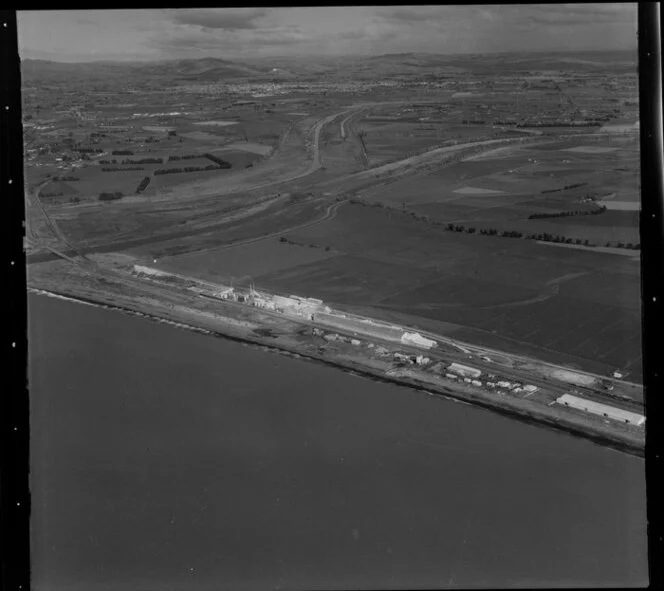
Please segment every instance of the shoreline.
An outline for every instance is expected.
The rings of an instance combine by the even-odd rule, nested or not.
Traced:
[[[210,317],[206,326],[206,315],[200,310],[183,306],[157,308],[139,300],[132,306],[124,304],[111,303],[77,294],[59,292],[54,290],[28,286],[28,293],[61,299],[116,311],[198,333],[225,339],[247,346],[259,348],[265,351],[321,364],[372,380],[413,389],[429,395],[499,413],[503,416],[536,426],[542,426],[589,440],[596,444],[638,457],[644,457],[644,446],[630,438],[612,434],[580,417],[576,421],[572,416],[560,418],[533,403],[525,404],[526,401],[501,397],[490,397],[482,393],[470,392],[468,388],[454,389],[413,376],[390,375],[361,361],[332,355],[318,355],[298,347],[295,341],[291,344],[274,342],[274,338],[251,334],[253,329],[246,327],[240,328],[234,319],[229,318],[230,325],[223,329],[209,326]],[[184,315],[194,315],[193,322],[181,320]],[[224,315],[216,315],[222,323]],[[181,319],[174,320],[171,315]]]

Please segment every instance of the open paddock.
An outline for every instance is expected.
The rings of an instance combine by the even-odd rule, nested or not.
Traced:
[[[64,181],[49,181],[40,191],[40,196],[45,199],[49,200],[48,194],[62,193],[62,197],[67,198],[80,194],[79,189],[75,188],[77,181],[66,182]],[[73,173],[73,175],[78,176]]]
[[[497,238],[445,232],[401,213],[366,207],[349,205],[340,209],[337,218],[314,227],[289,233],[288,237],[301,241],[318,241],[348,255],[290,269],[286,275],[274,274],[259,279],[281,288],[296,287],[304,295],[317,296],[342,305],[367,305],[420,318],[424,327],[430,319],[464,326],[476,336],[484,331],[504,341],[506,350],[529,349],[552,361],[575,359],[580,367],[593,368],[628,367],[637,376],[640,357],[639,269],[629,258],[586,251],[552,248],[521,239]]]
[[[452,202],[440,203],[428,203],[409,206],[408,209],[420,215],[427,216],[430,220],[442,223],[462,223],[472,227],[477,222],[500,222],[510,220],[527,219],[527,212],[498,204],[491,206],[476,206],[464,204],[464,200],[457,200]]]
[[[222,215],[215,216],[219,221],[202,227],[192,224],[170,234],[169,238],[158,240],[150,239],[138,240],[123,247],[136,257],[160,258],[210,250],[249,240],[259,239],[269,234],[312,221],[322,214],[318,204],[306,203],[284,207],[283,201],[245,215],[231,214],[227,219]]]
[[[607,208],[607,209],[622,212],[639,212],[641,208],[640,202],[636,200],[603,200],[599,203]]]
[[[327,302],[340,302],[352,304],[375,303],[385,294],[407,289],[414,284],[426,282],[429,278],[429,272],[351,255],[343,255],[256,277],[256,285],[281,291],[290,291],[299,295],[320,298]]]
[[[150,184],[145,192],[146,195],[153,195],[161,189],[167,189],[178,185],[200,180],[208,180],[216,178],[222,178],[229,173],[233,169],[216,169],[206,171],[186,172],[169,174],[157,175],[153,177]],[[215,164],[207,159],[205,166]],[[174,165],[179,163],[168,163]]]
[[[242,152],[246,152],[263,156],[269,154],[273,147],[268,145],[252,142],[235,142],[226,145],[224,149],[237,150]]]
[[[281,243],[277,237],[249,244],[200,252],[165,258],[159,261],[158,268],[177,273],[188,273],[194,276],[205,277],[208,281],[226,282],[248,276],[254,278],[268,273],[284,272],[293,267],[322,261],[336,255],[319,248]]]
[[[220,144],[226,142],[228,136],[211,133],[208,131],[189,131],[187,132],[179,132],[178,135],[184,138],[200,142],[215,142]]]
[[[424,308],[414,304],[393,303],[391,307],[410,314],[459,324],[474,329],[496,334],[509,342],[527,344],[544,353],[549,360],[559,362],[566,357],[574,357],[581,368],[586,367],[585,362],[604,364],[606,372],[615,367],[628,368],[636,378],[640,377],[641,350],[640,345],[641,316],[639,312],[612,305],[605,305],[563,296],[556,296],[549,299],[524,305],[498,308],[447,307],[443,305]],[[514,350],[507,345],[506,350]]]
[[[150,175],[152,170],[145,164],[145,169],[140,171],[103,172],[99,169],[89,168],[80,170],[86,170],[85,174],[81,174],[81,180],[76,182],[76,188],[81,196],[90,197],[96,197],[102,192],[115,192],[119,191],[126,195],[133,195],[138,185],[144,177]]]

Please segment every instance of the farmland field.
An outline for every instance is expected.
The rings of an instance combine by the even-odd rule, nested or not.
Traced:
[[[286,236],[297,241],[314,241],[346,254],[253,277],[258,286],[320,298],[332,304],[373,307],[378,313],[391,310],[411,317],[425,327],[429,319],[464,328],[478,339],[485,333],[513,343],[513,350],[537,350],[549,360],[574,360],[581,368],[622,367],[637,379],[640,375],[640,307],[639,266],[626,257],[567,249],[555,249],[520,240],[454,234],[415,220],[401,213],[359,206],[345,206],[335,219],[312,228],[293,232]]]
[[[210,250],[202,253],[198,252],[171,258],[161,259],[158,268],[179,273],[188,273],[194,276],[202,276],[214,281],[228,281],[231,277],[240,278],[244,276],[254,277],[268,273],[283,272],[292,267],[313,263],[332,257],[334,253],[327,252],[319,248],[281,243],[276,237],[261,242],[228,248]]]

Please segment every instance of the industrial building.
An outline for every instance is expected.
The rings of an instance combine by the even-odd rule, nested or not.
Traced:
[[[481,371],[478,369],[456,363],[452,363],[448,368],[448,371],[453,373],[462,377],[469,377],[475,379],[479,378],[481,375]]]
[[[404,332],[401,338],[401,342],[404,344],[418,347],[428,349],[437,346],[437,342],[433,340],[424,337],[418,333],[414,333]]]
[[[314,314],[314,321],[322,325],[331,327],[358,335],[368,336],[389,341],[400,342],[404,331],[398,327],[382,324],[352,317],[345,316],[331,312],[318,312]]]
[[[323,301],[315,298],[307,298],[294,295],[287,296],[273,295],[267,296],[263,295],[262,298],[265,302],[269,302],[274,305],[274,309],[283,313],[303,317],[309,320],[314,320],[314,313],[324,310],[327,311],[330,309],[323,305]]]
[[[566,394],[556,399],[556,403],[572,408],[625,423],[640,426],[644,424],[646,419],[643,415],[624,410],[619,408],[578,397],[569,394]]]

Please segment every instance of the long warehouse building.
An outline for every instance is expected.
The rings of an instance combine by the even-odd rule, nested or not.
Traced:
[[[392,326],[329,313],[316,313],[314,317],[315,322],[344,331],[351,332],[358,335],[370,336],[380,339],[400,342],[404,332],[401,328]]]
[[[635,425],[640,426],[644,424],[646,419],[643,415],[624,410],[616,407],[581,398],[569,394],[566,394],[556,399],[556,403],[572,408],[618,421]]]

